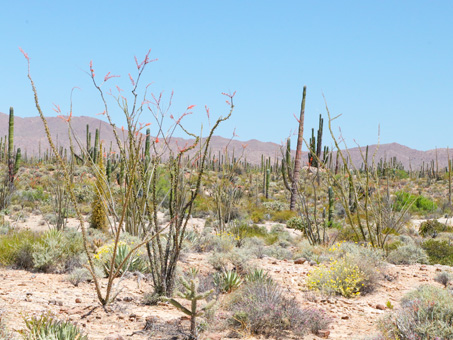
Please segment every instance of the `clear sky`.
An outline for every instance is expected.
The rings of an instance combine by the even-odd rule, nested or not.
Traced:
[[[108,71],[123,77],[109,80],[105,88],[118,84],[126,90],[130,88],[127,73],[136,74],[134,55],[141,59],[151,49],[150,57],[160,59],[150,65],[144,75],[144,85],[151,82],[151,91],[167,96],[175,90],[171,111],[176,117],[190,105],[197,105],[187,122],[193,131],[198,131],[201,121],[206,125],[204,106],[210,106],[212,115],[228,113],[222,92],[237,91],[232,119],[218,130],[219,135],[230,137],[235,129],[239,140],[255,139],[279,143],[298,128],[294,115],[299,113],[303,84],[308,87],[304,138],[308,139],[312,127],[317,127],[319,113],[325,116],[324,93],[332,115],[343,114],[335,124],[335,133],[340,127],[350,146],[356,141],[361,145],[376,144],[379,124],[382,143],[395,142],[422,150],[453,145],[451,132],[453,119],[453,1],[265,1],[195,1],[16,1],[5,2],[0,13],[1,58],[0,69],[0,112],[7,113],[11,105],[18,116],[36,116],[31,89],[26,77],[27,65],[18,48],[22,47],[31,57],[31,69],[46,115],[57,115],[52,109],[52,102],[60,105],[63,112],[68,112],[70,92],[75,85],[82,88],[73,95],[74,115],[93,115],[104,110],[87,74],[90,60],[100,81]],[[120,112],[115,110],[114,117],[121,126]]]

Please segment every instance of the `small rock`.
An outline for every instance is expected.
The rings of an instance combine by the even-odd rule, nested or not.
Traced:
[[[387,308],[385,306],[381,304],[377,304],[375,308],[379,310],[384,310]]]
[[[310,266],[314,266],[317,265],[317,262],[316,262],[312,260],[312,261],[309,262]]]
[[[341,319],[346,320],[350,319],[349,318],[349,316],[348,315],[345,315],[341,316]]]
[[[124,296],[123,301],[128,302],[134,301],[133,300],[133,298],[129,296],[126,297],[125,298]]]
[[[271,264],[277,264],[277,261],[272,261]]]
[[[80,303],[83,301],[79,298],[76,298],[75,301],[75,303]]]
[[[294,259],[294,264],[304,264],[307,260],[304,258],[299,258],[295,260]]]
[[[317,335],[320,337],[324,338],[328,338],[330,334],[330,331],[326,330],[320,330]]]

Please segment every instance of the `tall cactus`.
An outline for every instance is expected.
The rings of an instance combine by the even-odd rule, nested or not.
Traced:
[[[14,169],[14,161],[13,157],[14,147],[14,111],[13,107],[10,107],[9,118],[8,142],[8,152],[7,156],[8,160],[8,177],[10,185],[12,186],[14,181],[14,174],[15,176]]]
[[[296,149],[296,154],[293,166],[291,163],[290,148],[290,139],[287,140],[287,147],[286,154],[282,162],[281,169],[285,185],[285,186],[290,192],[290,210],[295,211],[297,193],[297,189],[301,164],[302,152],[303,136],[304,122],[305,110],[306,90],[306,86],[304,86],[300,113],[299,124],[298,137]]]
[[[265,196],[267,200],[269,197],[269,191],[270,175],[270,170],[268,167],[266,170],[265,188]]]
[[[308,156],[309,161],[309,165],[314,167],[318,167],[320,166],[319,162],[324,160],[322,159],[321,158],[322,140],[323,128],[323,119],[320,113],[319,118],[319,125],[316,138],[314,133],[314,129],[312,129],[312,136],[310,139],[310,148]],[[326,154],[324,154],[324,157],[326,157]]]
[[[333,219],[334,199],[334,195],[333,190],[331,186],[329,186],[328,191],[328,227],[332,227],[333,223]]]
[[[96,129],[95,132],[95,142],[92,156],[92,160],[94,164],[98,163],[99,153],[99,129]],[[102,158],[102,155],[101,156]]]

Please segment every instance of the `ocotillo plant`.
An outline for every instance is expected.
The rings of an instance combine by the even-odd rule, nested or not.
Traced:
[[[295,210],[298,187],[299,176],[301,164],[303,137],[304,121],[305,111],[306,89],[304,85],[301,105],[300,116],[298,120],[299,125],[295,159],[294,161],[294,165],[291,164],[290,149],[290,143],[288,138],[286,156],[282,162],[282,174],[285,182],[285,186],[290,192],[290,210],[293,211]]]
[[[198,309],[198,301],[203,300],[210,296],[214,291],[213,289],[203,292],[202,293],[198,292],[199,282],[198,278],[191,278],[188,283],[185,279],[181,278],[181,282],[185,289],[184,293],[178,292],[178,296],[187,300],[191,303],[190,309],[183,306],[183,305],[173,298],[168,300],[170,303],[190,317],[190,339],[194,340],[198,339],[198,333],[196,319],[201,316],[215,304],[215,300],[213,300],[200,309]]]

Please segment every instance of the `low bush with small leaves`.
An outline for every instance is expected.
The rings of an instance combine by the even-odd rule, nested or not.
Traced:
[[[271,220],[275,222],[284,223],[285,223],[290,219],[295,216],[296,213],[293,211],[287,210],[284,210],[280,211],[276,211],[271,213]]]
[[[291,217],[286,223],[287,227],[289,228],[298,230],[303,231],[304,229],[304,225],[303,220],[299,217]]]
[[[451,232],[453,231],[453,227],[449,226],[446,225],[436,220],[428,220],[420,224],[419,230],[419,234],[424,237],[434,237],[438,235],[439,233],[444,232]]]
[[[453,280],[453,275],[449,272],[443,271],[441,272],[436,274],[435,278],[433,279],[437,282],[443,285],[445,286],[443,287],[447,287],[449,283]]]
[[[387,261],[394,264],[401,265],[408,265],[418,263],[425,264],[429,263],[428,256],[424,249],[418,246],[414,243],[410,244],[406,244],[399,247],[393,250],[388,254]]]
[[[284,296],[282,289],[276,283],[269,281],[253,281],[245,284],[238,290],[234,294],[229,307],[232,313],[231,322],[234,327],[239,328],[243,331],[249,331],[253,334],[260,334],[268,336],[277,335],[284,338],[285,331],[290,331],[299,336],[301,336],[309,332],[316,333],[322,329],[326,329],[331,321],[324,312],[317,309],[301,309],[295,300]]]
[[[388,315],[379,322],[379,327],[385,340],[401,339],[437,339],[442,340],[453,339],[453,294],[449,291],[442,288],[429,285],[424,285],[409,293],[403,297],[400,308],[395,313]]]
[[[449,241],[445,240],[437,240],[431,239],[422,243],[422,247],[427,254],[429,258],[429,262],[432,264],[439,264],[453,266],[453,245]]]

